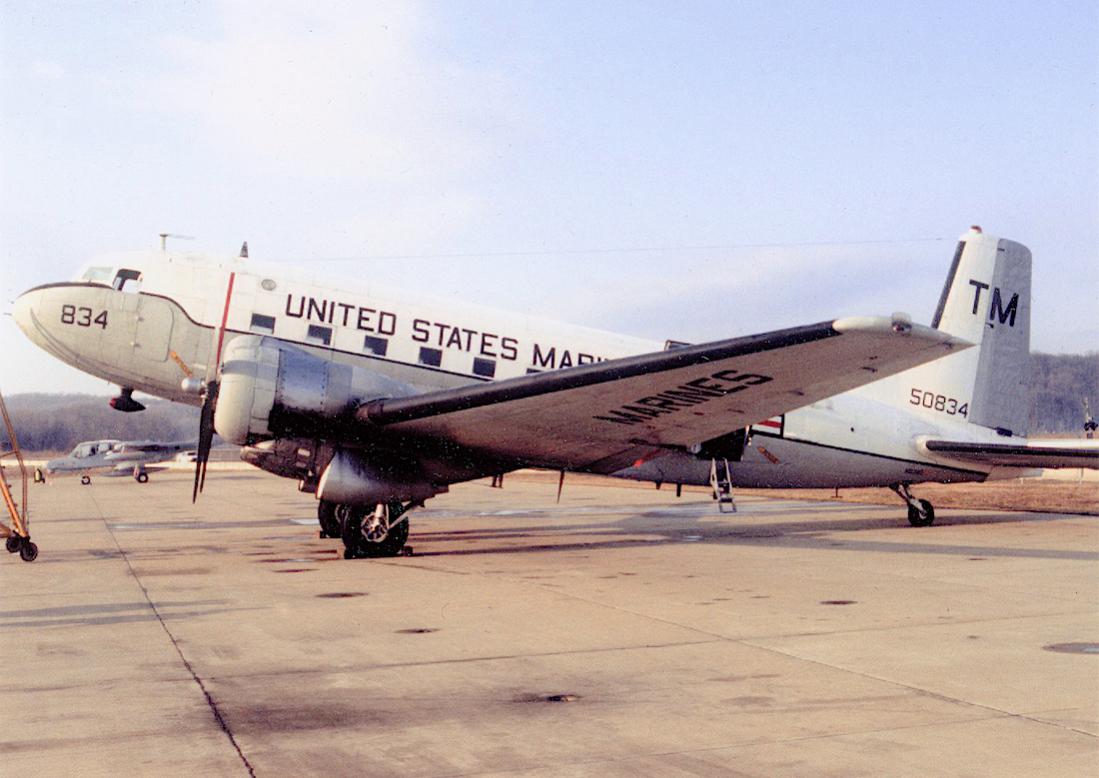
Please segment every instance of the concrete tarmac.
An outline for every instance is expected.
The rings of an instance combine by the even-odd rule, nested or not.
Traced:
[[[196,507],[185,472],[156,473],[145,486],[128,479],[60,480],[32,488],[32,535],[41,548],[36,563],[0,557],[0,658],[0,775],[357,775],[400,776],[1016,775],[1095,776],[1099,766],[1099,517],[943,510],[933,528],[911,529],[901,507],[741,498],[736,515],[719,515],[708,497],[567,479],[561,504],[555,504],[556,477],[508,476],[502,491],[480,482],[457,487],[413,514],[409,558],[344,561],[338,541],[317,539],[314,500],[286,481],[252,471],[212,472]]]

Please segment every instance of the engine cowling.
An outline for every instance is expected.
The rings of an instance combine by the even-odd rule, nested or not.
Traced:
[[[372,371],[317,357],[264,336],[245,335],[234,338],[226,347],[221,372],[221,379],[213,426],[223,439],[239,445],[250,445],[273,438],[311,436],[344,418],[361,403],[381,398],[410,396],[415,391],[409,386]]]
[[[416,466],[393,467],[369,461],[361,451],[344,449],[336,452],[322,474],[316,492],[319,499],[341,504],[358,505],[370,505],[390,502],[394,500],[420,502],[447,490],[446,485],[431,483]]]

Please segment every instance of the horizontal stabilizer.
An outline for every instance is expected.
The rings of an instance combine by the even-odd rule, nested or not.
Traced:
[[[929,439],[922,443],[927,451],[936,455],[966,462],[994,466],[1020,468],[1099,468],[1099,440],[1080,440],[1076,439],[1032,441],[1022,444],[967,442]]]

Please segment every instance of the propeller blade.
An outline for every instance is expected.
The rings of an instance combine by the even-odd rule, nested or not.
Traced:
[[[208,384],[200,415],[200,426],[198,442],[196,452],[196,466],[192,502],[196,503],[198,494],[203,491],[206,473],[214,432],[214,427],[213,423],[219,384],[215,381]]]
[[[200,426],[198,446],[196,453],[196,467],[192,501],[196,503],[198,494],[203,491],[214,430],[214,412],[216,407],[218,392],[218,376],[236,272],[230,272],[227,285],[225,302],[220,325],[213,331],[212,360],[208,360],[206,367],[206,390],[200,416]]]

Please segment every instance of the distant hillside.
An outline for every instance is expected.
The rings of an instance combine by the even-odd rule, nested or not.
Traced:
[[[79,441],[105,438],[171,440],[191,440],[197,437],[199,409],[163,401],[143,399],[148,407],[145,412],[126,414],[112,410],[104,397],[67,394],[22,394],[6,398],[21,445],[26,451],[68,451]],[[1030,432],[1034,434],[1079,434],[1083,424],[1083,398],[1089,397],[1093,413],[1099,418],[1099,353],[1080,355],[1055,355],[1036,353],[1032,355]]]
[[[1031,354],[1030,399],[1031,408],[1030,427],[1032,433],[1079,433],[1082,429],[1084,419],[1083,400],[1088,397],[1093,415],[1099,419],[1099,351],[1082,355],[1056,355],[1037,353]]]
[[[85,440],[104,439],[178,441],[197,439],[199,409],[160,400],[142,398],[148,409],[138,413],[122,413],[110,408],[106,397],[74,394],[33,394],[15,395],[5,398],[21,447],[27,452],[50,451],[69,451],[77,443]]]

